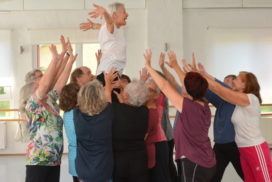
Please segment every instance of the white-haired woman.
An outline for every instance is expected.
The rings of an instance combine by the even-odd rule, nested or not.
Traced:
[[[89,29],[100,29],[99,34],[99,38],[98,38],[102,52],[102,56],[99,64],[97,70],[97,78],[104,84],[103,72],[108,71],[113,67],[118,71],[121,76],[123,71],[126,64],[126,42],[123,29],[121,27],[126,25],[126,21],[128,14],[126,11],[125,5],[121,3],[113,3],[109,5],[108,9],[107,11],[104,7],[93,4],[95,10],[91,11],[89,14],[92,18],[103,17],[105,23],[101,25],[95,24],[89,20],[85,23],[81,24],[81,29],[85,31]]]
[[[78,97],[78,103],[79,107],[75,108],[74,113],[74,117],[75,129],[77,141],[77,154],[75,164],[76,169],[79,179],[85,182],[105,182],[109,181],[112,177],[113,164],[112,147],[112,124],[113,114],[111,100],[111,82],[116,75],[112,69],[109,74],[105,74],[105,79],[106,83],[105,88],[103,86],[98,80],[94,80],[88,83],[79,90]]]
[[[70,42],[65,42],[64,36],[61,36],[62,47],[62,53],[58,54],[55,46],[51,44],[50,49],[52,56],[52,60],[45,73],[41,78],[37,78],[29,87],[23,87],[21,91],[21,110],[27,118],[29,127],[29,140],[27,149],[26,168],[26,182],[58,182],[60,175],[60,166],[63,147],[63,134],[62,132],[63,122],[59,114],[59,109],[57,103],[56,103],[61,90],[67,81],[73,64],[76,58],[73,54]],[[67,64],[68,58],[64,56],[67,50],[71,56]]]
[[[148,126],[148,108],[144,106],[147,100],[147,95],[148,91],[143,82],[134,80],[126,86],[122,98],[118,93],[120,103],[113,103],[114,118],[113,121],[113,139],[114,161],[114,167],[113,182],[148,182],[149,180],[147,164],[147,153],[144,138],[147,132]]]

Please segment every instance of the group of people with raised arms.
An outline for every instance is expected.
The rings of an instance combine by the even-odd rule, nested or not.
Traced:
[[[29,140],[27,148],[26,175],[26,182],[58,182],[60,178],[60,167],[63,148],[63,123],[69,143],[68,150],[69,170],[74,182],[183,182],[189,181],[196,182],[215,182],[221,180],[227,165],[231,162],[239,176],[246,182],[267,182],[271,180],[272,170],[269,147],[261,133],[259,125],[260,121],[260,87],[254,74],[247,72],[240,72],[238,76],[230,75],[225,78],[225,83],[218,80],[207,73],[202,64],[196,63],[194,54],[191,65],[182,60],[182,68],[178,63],[175,53],[171,51],[167,52],[168,62],[165,61],[165,56],[162,52],[158,62],[162,72],[155,70],[152,66],[152,52],[149,48],[144,52],[145,65],[138,80],[131,80],[128,76],[123,74],[126,62],[126,43],[123,31],[121,27],[126,25],[127,13],[124,4],[118,3],[112,3],[107,10],[100,6],[94,5],[95,9],[89,13],[92,18],[103,17],[105,24],[95,24],[90,20],[80,25],[81,30],[99,29],[99,41],[101,48],[96,55],[98,63],[96,77],[92,74],[90,69],[84,66],[77,68],[71,73],[72,66],[76,59],[77,55],[73,53],[70,41],[61,36],[62,49],[59,54],[54,44],[50,46],[52,59],[44,74],[37,68],[26,75],[26,81],[20,92],[20,110],[28,120]],[[213,149],[208,134],[211,123],[211,113],[208,102],[217,107],[214,122],[214,138],[215,144]],[[169,119],[168,108],[168,99],[175,106],[177,112],[173,129]],[[165,65],[174,70],[179,79],[179,84]],[[59,113],[59,108],[65,112],[62,118]],[[173,161],[173,149],[175,145],[175,158]],[[66,84],[70,75],[70,83]]]

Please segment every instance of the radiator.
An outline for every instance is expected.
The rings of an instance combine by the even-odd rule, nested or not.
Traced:
[[[6,127],[6,122],[0,122],[0,149],[5,149],[6,147],[7,142],[6,141],[7,139],[6,134],[7,136]]]

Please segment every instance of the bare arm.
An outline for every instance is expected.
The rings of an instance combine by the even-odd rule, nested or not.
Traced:
[[[105,93],[107,101],[108,102],[110,102],[111,104],[112,100],[111,94],[112,90],[112,81],[118,76],[117,73],[113,73],[117,71],[113,68],[112,68],[109,73],[105,73],[104,71],[105,85]]]
[[[67,64],[66,64],[64,69],[56,83],[54,87],[59,94],[60,94],[62,89],[65,85],[66,84],[68,79],[74,62],[75,62],[77,55],[78,54],[74,55],[73,56],[73,52],[72,47],[70,42],[68,40],[68,47],[67,49],[70,56],[69,55],[69,60]]]
[[[41,79],[39,83],[39,85],[36,91],[36,93],[38,97],[36,101],[37,103],[40,102],[41,99],[43,99],[49,90],[50,87],[54,79],[52,78],[55,76],[57,61],[58,63],[58,54],[56,48],[56,46],[52,44],[49,48],[52,55],[52,59],[45,73]]]
[[[220,97],[226,101],[232,104],[242,106],[248,106],[250,103],[249,99],[247,95],[247,94],[240,92],[234,91],[230,89],[223,86],[217,82],[213,79],[214,78],[206,75],[209,75],[204,73],[206,72],[203,65],[199,63],[198,65],[199,69],[199,71],[207,80],[209,84],[209,88]]]
[[[96,30],[100,30],[101,26],[101,24],[92,22],[90,19],[87,19],[87,21],[80,24],[80,30],[85,31],[89,30],[90,29]]]
[[[177,74],[179,78],[182,85],[184,84],[183,81],[184,83],[185,74],[180,67],[177,62],[176,55],[174,52],[170,51],[168,53],[169,62],[166,62],[167,65],[173,69],[174,69],[174,70]]]
[[[161,90],[169,99],[173,104],[180,113],[182,111],[183,101],[184,98],[169,84],[169,82],[159,75],[151,66],[151,58],[152,54],[151,50],[146,50],[145,54],[144,55],[146,62],[145,66],[151,76]]]
[[[160,55],[159,64],[162,71],[171,85],[173,86],[173,88],[177,90],[179,86],[175,78],[174,77],[168,70],[165,66],[164,62],[165,64],[165,61],[164,60],[165,56],[162,52]]]
[[[115,32],[114,31],[114,23],[112,18],[106,10],[106,9],[101,6],[94,4],[92,5],[96,8],[95,10],[90,12],[89,14],[91,17],[92,18],[103,17],[106,23],[108,32],[111,33]]]

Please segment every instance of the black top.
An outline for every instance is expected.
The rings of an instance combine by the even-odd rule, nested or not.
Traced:
[[[75,164],[77,173],[79,178],[85,182],[102,182],[109,181],[112,176],[113,165],[112,146],[112,120],[113,116],[112,109],[112,105],[108,103],[108,106],[99,114],[94,116],[90,116],[86,114],[81,112],[78,107],[74,111],[75,130],[77,139],[77,154]]]
[[[113,121],[113,147],[114,151],[126,151],[145,150],[146,148],[144,138],[146,134],[148,127],[148,108],[143,106],[141,107],[137,107],[126,105],[128,104],[113,103],[113,110],[114,114]]]

